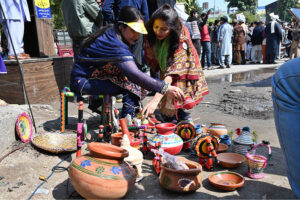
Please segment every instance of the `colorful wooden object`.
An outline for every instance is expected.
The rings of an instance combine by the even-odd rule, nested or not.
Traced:
[[[33,129],[31,120],[29,116],[24,112],[18,116],[16,123],[16,130],[19,137],[22,141],[22,142],[26,143],[30,141],[33,133]]]

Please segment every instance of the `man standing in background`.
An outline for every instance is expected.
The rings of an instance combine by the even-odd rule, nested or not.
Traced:
[[[232,42],[233,29],[231,25],[229,24],[228,23],[228,19],[225,15],[224,17],[221,17],[220,22],[221,20],[221,25],[219,29],[218,38],[218,46],[220,49],[219,59],[220,67],[218,68],[224,69],[225,67],[230,68],[230,66],[232,59]]]
[[[78,55],[80,48],[80,44],[89,36],[97,31],[102,25],[102,21],[103,17],[102,16],[101,9],[96,0],[63,0],[61,6],[66,27],[69,34],[72,39],[73,43],[73,49],[75,57]]]

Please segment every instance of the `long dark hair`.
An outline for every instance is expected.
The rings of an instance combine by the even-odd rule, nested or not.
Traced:
[[[140,11],[133,7],[128,6],[124,6],[120,11],[118,19],[120,21],[116,22],[116,24],[117,28],[120,25],[126,28],[127,25],[121,22],[135,22],[139,20],[139,19],[143,19],[141,14]],[[93,43],[96,39],[97,38],[102,35],[109,29],[113,27],[113,24],[109,24],[109,25],[102,27],[96,32],[90,36],[89,37],[82,45],[81,49],[87,47]],[[118,30],[118,28],[115,29]]]
[[[170,45],[168,54],[168,58],[173,58],[174,56],[175,51],[178,49],[179,45],[179,41],[182,28],[182,25],[177,13],[169,4],[165,4],[159,8],[153,13],[151,18],[147,24],[146,27],[148,33],[147,37],[150,47],[154,47],[156,40],[156,36],[153,30],[153,26],[154,22],[156,19],[160,19],[164,21],[171,30],[170,35]]]

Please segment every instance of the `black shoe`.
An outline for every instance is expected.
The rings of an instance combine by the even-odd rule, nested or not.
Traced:
[[[229,63],[227,66],[226,64],[226,68],[230,68],[230,67]]]
[[[225,69],[225,66],[220,65],[218,68],[219,69]]]

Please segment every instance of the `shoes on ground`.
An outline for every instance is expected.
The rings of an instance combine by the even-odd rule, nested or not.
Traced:
[[[225,66],[221,65],[217,68],[220,69],[225,69]]]
[[[230,67],[229,63],[227,66],[226,64],[226,68],[230,68]]]
[[[22,60],[23,59],[29,59],[30,57],[30,55],[25,53],[22,53],[18,55],[18,59]],[[11,60],[16,60],[16,57],[14,56],[8,55],[8,59]]]
[[[209,66],[211,67],[206,68],[209,70],[213,70],[213,67]]]

